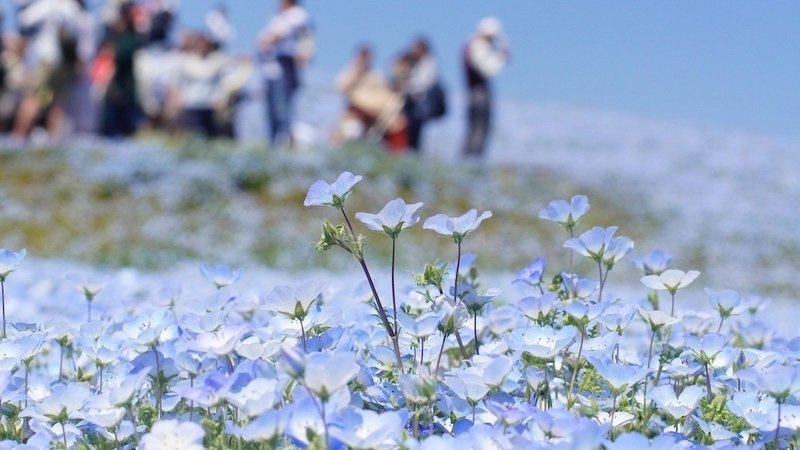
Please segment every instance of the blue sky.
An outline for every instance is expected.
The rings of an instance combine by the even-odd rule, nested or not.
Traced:
[[[454,0],[304,0],[317,26],[318,53],[314,69],[331,75],[347,62],[356,43],[370,41],[377,51],[381,68],[418,33],[430,36],[441,64],[444,78],[451,91],[462,87],[459,59],[463,43],[481,17],[494,14],[503,21],[512,49],[512,62],[496,81],[499,95],[534,102],[553,102],[627,112],[651,117],[703,123],[775,135],[800,137],[800,1],[685,0],[657,1],[616,0],[612,1]],[[274,12],[277,0],[182,0],[181,23],[187,26],[201,25],[204,12],[214,4],[226,4],[239,33],[234,49],[249,53],[259,29]]]
[[[432,39],[450,90],[462,88],[459,58],[463,43],[481,17],[492,14],[502,19],[512,47],[512,63],[497,80],[499,95],[537,102],[554,102],[622,111],[658,118],[682,120],[776,135],[800,137],[800,1],[639,1],[627,0],[578,2],[517,0],[305,0],[305,4],[315,19],[319,49],[315,68],[332,74],[346,62],[354,46],[361,41],[373,42],[383,66],[415,35],[423,32]],[[248,49],[260,27],[274,10],[275,1],[230,0],[226,3],[240,31],[236,49]],[[218,3],[212,0],[183,0],[185,23],[199,23],[205,6]]]

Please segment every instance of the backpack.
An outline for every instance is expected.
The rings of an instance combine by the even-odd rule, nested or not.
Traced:
[[[442,81],[437,81],[429,90],[426,97],[428,118],[433,119],[443,118],[447,113],[447,103],[446,92],[441,82]]]

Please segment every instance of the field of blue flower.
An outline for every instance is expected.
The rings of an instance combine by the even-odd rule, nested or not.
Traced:
[[[614,148],[635,167],[620,164],[616,181],[600,170],[615,159],[581,160],[586,147],[574,142],[569,157],[555,135],[531,146],[552,153],[531,155],[538,166],[466,165],[383,156],[367,146],[323,154],[265,154],[260,149],[140,140],[122,144],[91,142],[54,149],[0,150],[0,213],[0,281],[3,321],[0,349],[0,448],[159,449],[295,448],[410,449],[538,449],[795,448],[800,442],[800,340],[786,315],[798,281],[778,267],[790,263],[798,241],[781,228],[797,216],[775,207],[768,225],[751,209],[751,222],[743,221],[742,205],[723,207],[686,191],[704,184],[680,173],[698,171],[679,149],[712,148],[696,134],[682,142],[663,171],[653,156],[665,143],[635,138]],[[751,183],[739,173],[759,164],[715,164],[706,169],[734,198]],[[789,195],[797,187],[776,167],[771,181]],[[763,264],[755,264],[751,255],[720,257],[718,252],[735,249],[756,254]],[[761,192],[739,200],[774,207]],[[783,149],[785,144],[746,140],[749,145]],[[762,247],[752,245],[747,233],[760,234]],[[651,190],[636,190],[647,183],[664,185]],[[729,161],[710,154],[704,163]],[[772,293],[775,303],[752,294]],[[714,202],[730,200],[718,191]],[[775,160],[792,157],[776,150]],[[736,146],[722,139],[726,152]]]

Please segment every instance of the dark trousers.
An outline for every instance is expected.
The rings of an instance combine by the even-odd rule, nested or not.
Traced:
[[[467,117],[468,115],[467,134],[464,149],[464,157],[481,157],[485,151],[487,141],[490,130],[491,120],[491,101],[489,89],[479,88],[470,88],[468,95],[468,106]]]
[[[287,57],[278,57],[278,62],[281,67],[281,75],[276,78],[266,79],[268,128],[270,144],[274,146],[291,142],[291,128],[293,117],[293,101],[294,95],[299,85],[297,72],[293,61]]]

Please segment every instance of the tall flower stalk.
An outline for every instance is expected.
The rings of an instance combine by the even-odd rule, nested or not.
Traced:
[[[0,301],[2,304],[3,338],[7,338],[7,326],[5,302],[5,282],[9,274],[15,270],[26,255],[26,251],[24,248],[18,252],[14,252],[6,249],[0,249]]]

